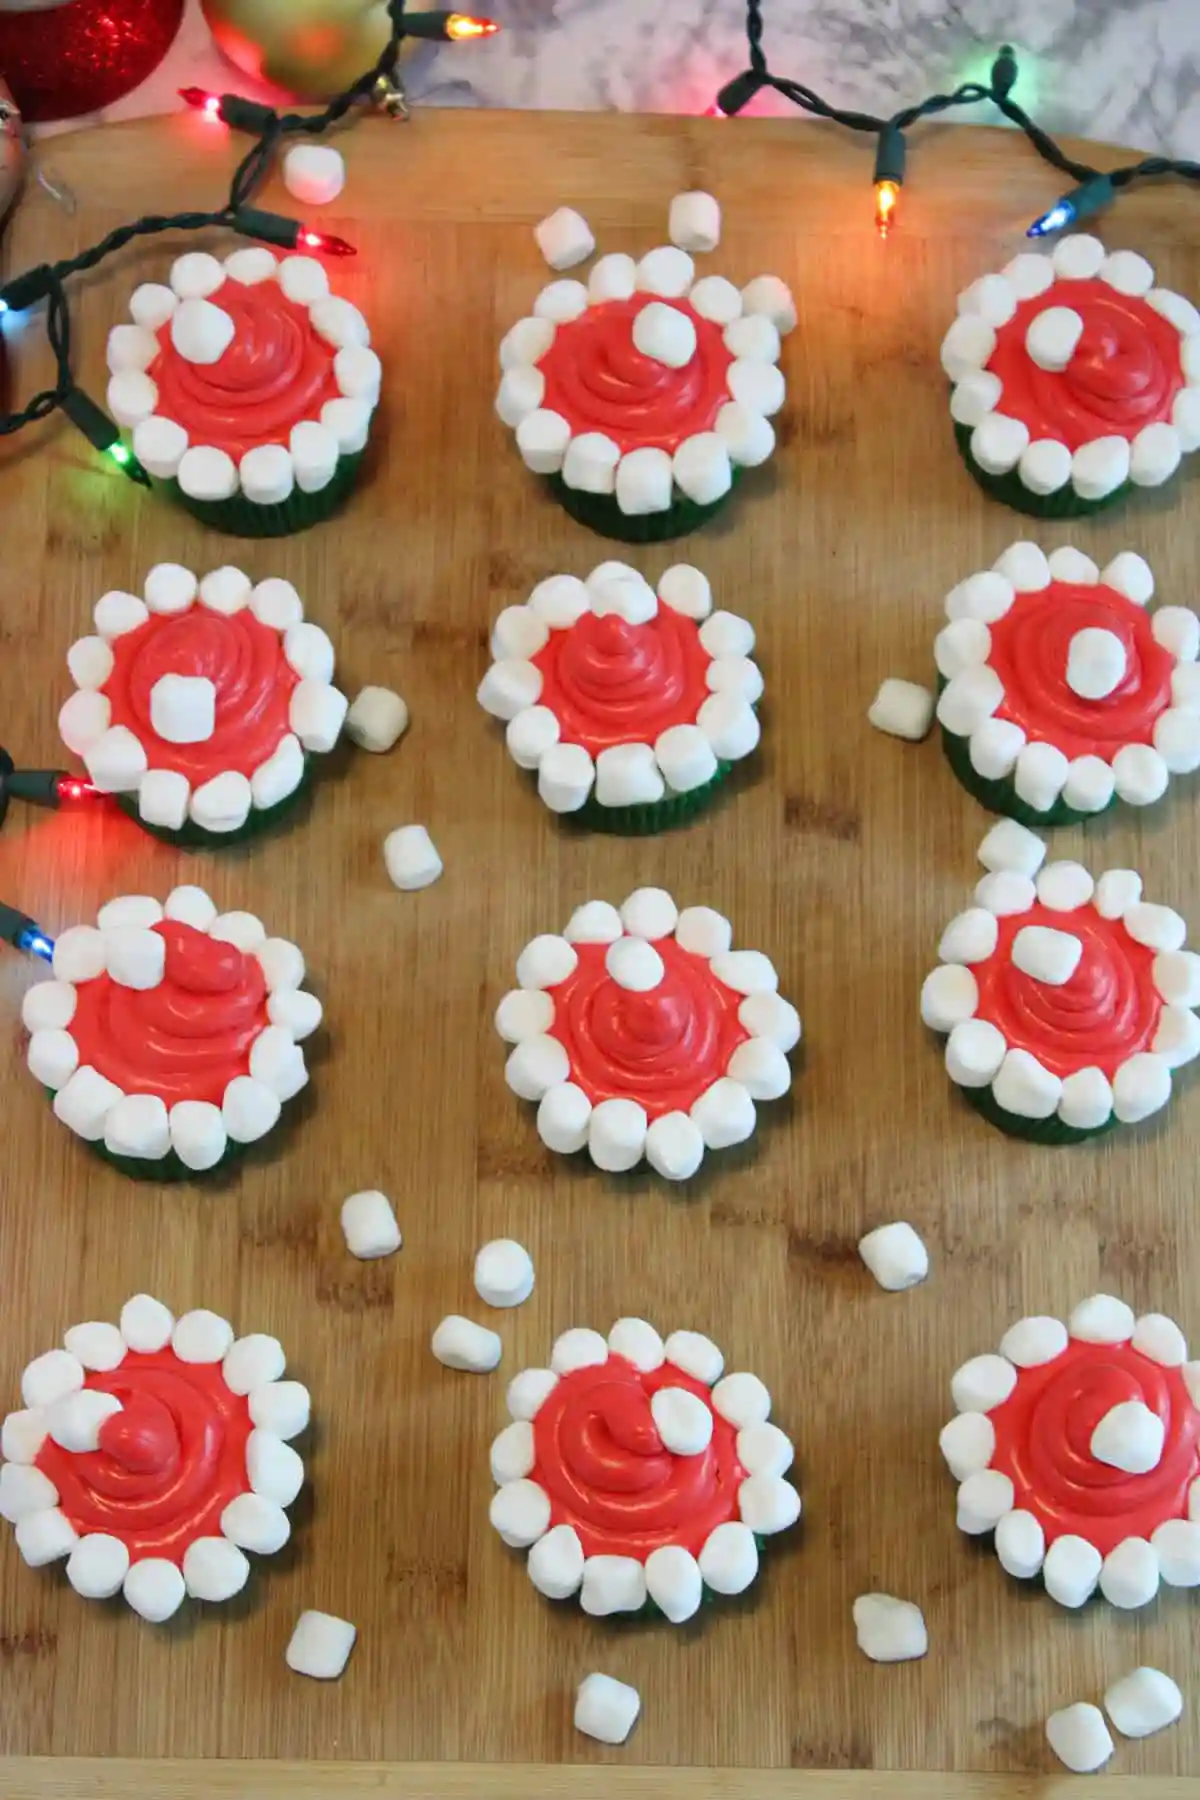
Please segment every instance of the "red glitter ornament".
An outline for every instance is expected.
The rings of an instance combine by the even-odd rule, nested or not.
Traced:
[[[71,0],[39,11],[0,12],[0,69],[27,123],[70,118],[109,106],[139,85],[162,60],[178,33],[185,0]]]

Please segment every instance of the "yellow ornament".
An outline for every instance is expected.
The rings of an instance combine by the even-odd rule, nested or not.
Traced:
[[[376,61],[386,45],[390,28],[387,6],[378,0],[202,0],[203,13],[218,45],[235,65],[249,74],[275,84],[306,101],[325,101],[344,90]],[[412,45],[407,40],[401,43],[402,59]]]

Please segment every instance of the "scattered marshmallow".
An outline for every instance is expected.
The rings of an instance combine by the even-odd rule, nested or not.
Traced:
[[[1183,1711],[1183,1699],[1178,1685],[1166,1674],[1149,1666],[1140,1666],[1111,1684],[1104,1694],[1104,1707],[1117,1730],[1127,1738],[1140,1738],[1150,1735],[1177,1721]]]
[[[431,1345],[434,1356],[448,1368],[469,1372],[488,1372],[498,1366],[502,1351],[501,1340],[497,1334],[458,1315],[449,1315],[442,1320],[433,1334]]]
[[[577,1691],[574,1718],[575,1729],[606,1744],[615,1745],[625,1742],[639,1715],[641,1701],[637,1689],[602,1673],[595,1672],[584,1678]]]
[[[343,1673],[356,1639],[357,1629],[355,1625],[338,1617],[313,1610],[302,1612],[295,1627],[285,1653],[286,1664],[295,1672],[322,1680],[336,1680]]]
[[[714,196],[704,191],[691,191],[678,194],[670,202],[668,233],[672,243],[685,251],[693,253],[708,253],[716,248],[720,240],[721,218],[720,206]]]
[[[316,206],[329,204],[340,194],[345,184],[345,166],[343,157],[337,149],[329,145],[302,143],[289,148],[283,160],[283,181],[289,193],[306,205]]]
[[[443,872],[443,864],[425,826],[415,824],[400,827],[389,833],[384,842],[384,859],[388,874],[394,885],[404,891],[415,891],[427,887],[438,880]]]
[[[1078,1773],[1090,1773],[1100,1768],[1113,1754],[1114,1744],[1099,1708],[1089,1703],[1077,1702],[1050,1715],[1046,1722],[1046,1736],[1052,1750],[1068,1769]]]
[[[858,1645],[867,1657],[876,1662],[894,1662],[921,1658],[927,1653],[928,1643],[925,1621],[920,1608],[914,1603],[883,1594],[874,1593],[858,1596],[853,1603],[853,1617]]]
[[[345,726],[347,734],[359,748],[375,753],[384,753],[390,750],[407,729],[409,722],[409,710],[403,698],[393,690],[375,686],[367,686],[361,690],[349,708]]]
[[[890,1292],[903,1291],[923,1281],[929,1273],[929,1260],[925,1245],[913,1227],[906,1222],[893,1222],[874,1229],[859,1241],[858,1248],[861,1258],[880,1286]]]
[[[353,1256],[364,1260],[375,1259],[393,1254],[401,1248],[402,1236],[392,1208],[386,1196],[378,1190],[364,1190],[349,1196],[341,1207],[341,1223],[347,1246]]]
[[[480,1297],[487,1305],[497,1308],[511,1308],[523,1304],[533,1291],[535,1276],[531,1257],[523,1246],[511,1239],[498,1239],[485,1244],[477,1253],[474,1266],[474,1285]]]
[[[921,685],[898,678],[888,678],[883,681],[868,711],[868,720],[877,730],[913,741],[919,741],[927,735],[933,718],[935,702],[933,693]]]
[[[596,246],[596,240],[586,220],[575,209],[561,207],[535,225],[534,234],[539,250],[549,266],[559,272],[574,267],[591,256]]]

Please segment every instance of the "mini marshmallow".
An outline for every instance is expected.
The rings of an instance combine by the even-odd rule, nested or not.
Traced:
[[[567,207],[560,207],[534,227],[534,236],[541,254],[552,269],[562,271],[573,267],[589,258],[595,249],[595,238],[586,220],[576,211]]]
[[[255,1425],[285,1440],[295,1437],[307,1428],[310,1414],[310,1398],[307,1388],[299,1382],[279,1380],[252,1389],[248,1397],[250,1417]]]
[[[922,1612],[914,1603],[883,1594],[867,1594],[855,1598],[852,1611],[858,1646],[869,1659],[876,1662],[894,1662],[922,1658],[928,1648],[927,1630]]]
[[[1084,330],[1084,319],[1071,308],[1064,306],[1051,306],[1037,313],[1027,328],[1025,339],[1026,348],[1031,360],[1041,368],[1048,371],[1062,371],[1070,363]]]
[[[1129,1400],[1111,1407],[1098,1422],[1090,1438],[1090,1452],[1099,1461],[1132,1474],[1144,1474],[1157,1467],[1161,1459],[1165,1437],[1165,1422],[1141,1401]]]
[[[939,1436],[939,1447],[951,1473],[958,1482],[989,1467],[994,1452],[996,1439],[995,1429],[987,1415],[980,1412],[960,1412],[944,1426]]]
[[[178,1317],[172,1330],[171,1345],[177,1357],[185,1363],[204,1364],[221,1362],[232,1344],[234,1336],[232,1328],[226,1320],[206,1309],[197,1309]]]
[[[741,291],[730,281],[721,276],[707,276],[696,282],[689,291],[688,302],[694,312],[724,328],[739,320],[742,313]],[[760,320],[770,331],[775,332],[769,320]],[[734,350],[735,355],[741,352]]]
[[[981,842],[978,853],[979,861],[991,872],[1007,871],[1033,878],[1041,867],[1046,855],[1046,845],[1042,839],[1015,820],[1003,817],[992,827]]]
[[[341,153],[332,146],[313,143],[300,143],[290,148],[284,157],[282,169],[284,184],[289,193],[306,205],[320,206],[331,203],[341,192],[345,184],[345,164]]]
[[[548,808],[557,813],[567,813],[579,810],[585,803],[595,781],[595,766],[588,751],[579,745],[556,743],[543,753],[538,772],[538,794]]]
[[[1190,1520],[1169,1519],[1153,1531],[1151,1540],[1159,1564],[1162,1581],[1171,1586],[1190,1587],[1200,1585],[1200,1525]]]
[[[995,412],[983,419],[971,434],[970,450],[973,460],[989,475],[1001,475],[1009,473],[1018,463],[1030,441],[1028,427],[1020,420]]]
[[[737,402],[732,401],[720,407],[713,427],[728,445],[731,462],[742,467],[756,467],[767,461],[775,447],[775,433],[770,421],[759,412]]]
[[[567,486],[579,491],[610,495],[615,492],[616,470],[621,457],[620,445],[602,433],[588,432],[573,437],[567,449],[562,468],[562,479]]]
[[[923,739],[928,733],[934,716],[935,700],[931,691],[919,684],[898,678],[886,678],[879,688],[867,714],[869,722],[880,731],[915,742]]]
[[[146,752],[137,737],[123,725],[111,727],[84,751],[84,759],[92,784],[103,793],[121,793],[135,791],[148,766]]]
[[[302,420],[291,428],[287,447],[290,454],[295,485],[304,493],[320,492],[329,485],[336,471],[341,451],[337,436],[328,426],[313,420]]]
[[[290,1505],[295,1499],[304,1482],[304,1468],[302,1460],[292,1448],[272,1433],[256,1427],[247,1438],[245,1454],[247,1476],[255,1493],[283,1507]]]
[[[518,1043],[530,1038],[545,1035],[553,1022],[555,1012],[554,1003],[549,995],[538,990],[512,990],[501,1000],[494,1016],[494,1023],[499,1034],[509,1043]]]
[[[767,1039],[757,1038],[739,1045],[729,1060],[727,1073],[731,1080],[743,1087],[753,1101],[773,1100],[782,1097],[791,1086],[791,1071],[785,1054],[777,1045]]]
[[[174,1615],[186,1596],[184,1577],[178,1566],[165,1558],[147,1558],[131,1564],[123,1584],[124,1597],[131,1608],[150,1623],[161,1623]]]
[[[212,1603],[218,1603],[233,1597],[245,1587],[250,1571],[249,1561],[237,1546],[224,1537],[208,1537],[193,1540],[184,1553],[181,1569],[189,1597]]]
[[[69,671],[77,688],[81,690],[99,690],[109,678],[114,665],[113,651],[101,636],[88,636],[75,641],[68,650],[66,659]]]
[[[285,1652],[286,1665],[295,1672],[320,1680],[333,1680],[340,1677],[346,1666],[357,1636],[357,1627],[348,1621],[320,1611],[308,1610],[300,1615]]]
[[[890,1292],[903,1291],[925,1280],[929,1271],[928,1253],[919,1235],[908,1222],[897,1221],[874,1229],[858,1241],[858,1252],[865,1265],[881,1287]]]
[[[523,1246],[511,1239],[498,1239],[485,1244],[476,1255],[473,1276],[476,1291],[486,1304],[496,1308],[511,1308],[522,1304],[529,1298],[534,1286],[534,1270],[531,1257]]]
[[[107,1322],[93,1321],[70,1327],[64,1334],[64,1346],[86,1369],[106,1372],[118,1367],[124,1359],[126,1346],[118,1328]]]
[[[158,388],[152,379],[144,373],[136,371],[123,371],[112,376],[108,384],[106,396],[108,409],[118,424],[129,429],[154,415],[158,400]]]
[[[982,1535],[995,1529],[1002,1518],[1013,1509],[1015,1495],[1012,1480],[999,1470],[986,1469],[968,1476],[960,1485],[957,1494],[957,1526],[967,1535]]]
[[[696,1379],[711,1386],[717,1382],[723,1373],[724,1359],[719,1347],[703,1334],[688,1330],[677,1330],[669,1335],[664,1346],[666,1360]]]
[[[599,258],[590,271],[587,290],[590,299],[596,302],[630,299],[636,290],[636,266],[633,258],[625,253],[611,253]]]
[[[984,369],[995,348],[997,334],[981,317],[962,315],[954,320],[944,337],[940,351],[940,359],[944,371],[951,381],[957,383],[970,379]]]
[[[338,350],[334,360],[334,375],[341,395],[348,398],[365,400],[372,405],[377,404],[382,378],[382,366],[377,353],[365,345],[349,344]]]
[[[369,345],[370,331],[362,314],[353,304],[341,298],[330,296],[315,301],[310,308],[310,321],[314,330],[328,343],[338,349],[348,344]]]
[[[712,1404],[716,1412],[741,1430],[767,1421],[771,1407],[771,1395],[759,1377],[747,1372],[735,1372],[725,1376],[713,1386],[711,1397]],[[753,1473],[762,1471],[748,1470]]]
[[[1067,1768],[1076,1773],[1090,1773],[1100,1768],[1112,1756],[1114,1745],[1099,1708],[1089,1703],[1077,1702],[1051,1714],[1046,1721],[1046,1737],[1053,1752]]]
[[[1101,1593],[1114,1606],[1123,1610],[1133,1610],[1148,1604],[1158,1592],[1160,1576],[1157,1556],[1151,1544],[1144,1538],[1128,1537],[1120,1542],[1103,1561],[1099,1582]]]
[[[144,328],[139,324],[115,326],[110,332],[107,341],[107,364],[111,374],[145,372],[159,355],[159,343],[153,331]]]
[[[1154,727],[1154,746],[1170,773],[1193,773],[1200,765],[1200,714],[1188,708],[1171,708],[1159,715]]]
[[[1064,488],[1072,476],[1073,462],[1071,453],[1065,444],[1051,438],[1030,442],[1022,453],[1018,463],[1019,481],[1032,492],[1040,495],[1053,494]]]
[[[439,879],[443,871],[442,861],[425,826],[417,824],[395,828],[385,839],[383,849],[387,872],[394,885],[403,891],[415,891],[427,887]]]
[[[989,1412],[1007,1400],[1016,1385],[1017,1372],[1007,1359],[995,1353],[984,1353],[968,1360],[955,1372],[951,1382],[951,1393],[955,1405],[960,1412],[972,1411]]]
[[[92,1533],[80,1540],[69,1555],[66,1571],[70,1584],[83,1598],[110,1598],[120,1591],[130,1567],[130,1554],[122,1540],[106,1534]]]
[[[720,239],[721,217],[719,203],[712,195],[702,191],[690,191],[675,195],[670,202],[668,233],[671,243],[688,252],[708,253],[715,249]]]
[[[103,1137],[106,1118],[111,1109],[123,1096],[121,1090],[89,1065],[79,1067],[55,1096],[53,1106],[54,1115],[70,1129],[86,1141],[97,1142]]]
[[[969,369],[953,387],[950,402],[950,413],[955,422],[972,429],[997,408],[1003,389],[999,377],[984,369],[971,368],[967,365]]]
[[[978,315],[995,327],[1005,324],[1012,317],[1018,303],[1018,294],[1012,283],[1003,275],[991,273],[980,277],[958,296],[958,309],[961,314]]]
[[[1182,1715],[1183,1699],[1179,1687],[1169,1676],[1148,1666],[1141,1666],[1109,1685],[1104,1696],[1104,1707],[1117,1730],[1128,1739],[1146,1737],[1172,1724]]]
[[[348,1197],[343,1203],[340,1216],[341,1224],[347,1247],[356,1258],[367,1260],[390,1255],[400,1249],[403,1240],[391,1204],[383,1193],[377,1190],[364,1190]]]
[[[1000,1353],[1019,1367],[1035,1367],[1055,1359],[1066,1349],[1069,1340],[1066,1327],[1056,1318],[1045,1316],[1031,1316],[1018,1321],[1007,1330],[1001,1340]]]
[[[588,304],[588,294],[584,284],[577,280],[562,280],[547,284],[540,292],[534,301],[533,310],[534,315],[556,325],[570,322],[585,312]]]
[[[593,1617],[606,1617],[616,1613],[640,1611],[645,1602],[647,1593],[644,1566],[641,1561],[631,1557],[611,1555],[589,1556],[585,1561],[580,1602],[583,1611]]]
[[[533,1036],[525,1039],[516,1045],[506,1062],[505,1077],[510,1089],[522,1099],[539,1102],[550,1089],[565,1083],[570,1072],[569,1058],[563,1045],[553,1036]]]
[[[183,301],[171,318],[170,331],[173,347],[185,361],[202,366],[212,365],[219,361],[233,341],[236,329],[234,319],[222,308],[203,298],[190,298]]]
[[[598,569],[589,576],[587,585],[591,610],[598,616],[614,615],[631,624],[644,624],[656,616],[658,609],[657,597],[652,587],[636,572],[604,574]]]
[[[946,730],[957,736],[967,737],[994,713],[1004,698],[1004,687],[998,675],[989,664],[968,667],[952,678],[941,691],[936,708],[936,716]]]
[[[634,1167],[643,1155],[648,1127],[647,1115],[642,1107],[632,1100],[618,1098],[604,1100],[594,1107],[588,1121],[588,1150],[594,1165],[607,1172],[624,1172]]]
[[[682,1112],[672,1112],[659,1117],[650,1124],[646,1135],[645,1158],[656,1172],[668,1180],[688,1180],[697,1172],[703,1159],[705,1144],[701,1130],[689,1116]]]
[[[287,1513],[276,1503],[251,1491],[239,1495],[225,1507],[220,1516],[220,1532],[239,1548],[261,1555],[276,1554],[289,1540],[291,1528]]]
[[[65,929],[55,941],[52,967],[57,982],[64,984],[81,984],[97,977],[104,972],[106,964],[106,936],[94,926],[76,926]],[[71,1017],[75,1009],[72,1005]]]
[[[978,984],[970,969],[958,964],[948,963],[935,968],[926,978],[921,989],[920,1010],[923,1022],[934,1031],[948,1034],[957,1024],[974,1017],[978,1003]]]
[[[1136,1321],[1132,1309],[1123,1301],[1105,1294],[1095,1294],[1080,1302],[1071,1313],[1068,1325],[1070,1336],[1085,1342],[1103,1344],[1126,1342],[1131,1339],[1136,1328]]]
[[[501,422],[514,430],[523,419],[541,406],[545,392],[545,377],[539,368],[522,365],[507,371],[503,374],[496,394],[495,411]]]
[[[450,1315],[444,1318],[433,1333],[431,1347],[436,1358],[448,1368],[471,1372],[488,1372],[498,1365],[502,1352],[501,1340],[497,1334],[458,1315]]]
[[[651,447],[641,447],[623,455],[617,467],[615,491],[619,509],[628,516],[640,516],[668,510],[671,504],[672,492],[672,457],[664,450]]]
[[[238,466],[240,480],[246,499],[256,505],[271,506],[282,504],[292,494],[295,484],[295,472],[290,450],[279,444],[255,446],[243,455]]]
[[[223,268],[227,278],[246,286],[258,285],[265,281],[275,278],[279,267],[277,258],[271,250],[261,246],[254,246],[233,252],[224,259]]]
[[[222,1373],[225,1384],[235,1393],[246,1396],[256,1387],[279,1380],[283,1376],[286,1366],[286,1358],[279,1340],[267,1334],[253,1333],[235,1341],[226,1354],[222,1363]]]
[[[642,307],[634,318],[632,329],[633,343],[642,354],[670,368],[678,369],[687,365],[695,354],[697,342],[695,328],[689,315],[678,308],[656,301],[651,301]]]
[[[530,1475],[536,1461],[535,1441],[531,1421],[515,1420],[503,1429],[493,1441],[490,1453],[490,1465],[493,1479],[500,1487]],[[582,1576],[582,1548],[579,1552],[578,1576],[575,1585]]]
[[[25,1028],[32,1034],[42,1030],[63,1030],[70,1024],[77,1007],[77,996],[74,988],[68,980],[52,980],[37,984],[26,992],[22,1003],[21,1016]],[[104,968],[102,942],[98,948],[98,973]]]
[[[786,385],[781,370],[774,364],[758,360],[736,359],[729,365],[726,376],[727,385],[734,403],[769,418],[781,410],[786,394]]]
[[[532,1421],[558,1382],[559,1376],[550,1369],[529,1369],[520,1372],[509,1384],[506,1394],[506,1405],[511,1418],[522,1421]]]
[[[516,971],[518,985],[524,989],[538,989],[557,986],[568,979],[578,964],[578,954],[563,937],[547,933],[531,939],[517,958]]]
[[[164,1348],[170,1341],[175,1322],[172,1314],[160,1301],[146,1294],[139,1294],[130,1298],[121,1309],[119,1326],[123,1340],[129,1349],[143,1353],[150,1353]]]
[[[602,1673],[595,1672],[584,1678],[577,1691],[574,1713],[574,1724],[577,1731],[606,1744],[619,1745],[626,1741],[639,1715],[641,1702],[637,1689]]]
[[[31,1464],[5,1463],[0,1469],[0,1518],[14,1525],[26,1518],[56,1506],[59,1499],[58,1490],[44,1472]]]
[[[701,1606],[703,1598],[703,1578],[697,1559],[680,1546],[668,1545],[651,1552],[644,1565],[648,1596],[669,1621],[681,1623],[694,1616]]]
[[[185,451],[179,460],[176,475],[183,492],[193,499],[208,501],[220,501],[230,498],[238,489],[238,469],[232,458],[224,451],[211,446],[193,446]],[[135,453],[139,436],[135,432]]]
[[[1061,986],[1070,981],[1079,965],[1083,951],[1083,942],[1073,934],[1042,926],[1026,926],[1017,931],[1012,943],[1012,960],[1015,966],[1033,979],[1048,985]]]
[[[1169,783],[1169,770],[1162,756],[1152,747],[1142,744],[1125,744],[1113,756],[1112,766],[1116,790],[1121,799],[1132,805],[1151,805],[1163,796]]]
[[[744,995],[777,991],[778,977],[773,965],[763,953],[756,951],[726,951],[712,959],[713,973],[723,984]]]
[[[125,1096],[112,1107],[106,1117],[104,1136],[105,1147],[114,1155],[155,1161],[166,1156],[170,1149],[170,1128],[167,1107],[157,1095],[132,1094]]]
[[[190,744],[203,742],[212,737],[215,727],[216,688],[209,678],[167,673],[154,682],[150,695],[151,724],[159,738],[171,744]]]
[[[284,636],[284,654],[290,668],[302,678],[325,684],[332,680],[335,660],[332,642],[322,628],[308,621],[302,621],[288,627]]]
[[[729,920],[711,908],[698,906],[681,909],[676,922],[675,933],[678,946],[694,954],[709,958],[728,951],[732,944],[732,926]],[[792,1043],[784,1043],[772,1028],[759,1029],[758,1025],[745,1017],[744,1011],[739,1009],[739,1020],[753,1035],[768,1037],[785,1049],[791,1049]]]
[[[653,1420],[665,1448],[676,1455],[695,1456],[707,1449],[713,1435],[713,1416],[709,1406],[689,1390],[675,1387],[662,1387],[652,1395],[650,1405]]]
[[[661,957],[650,943],[639,937],[626,936],[610,945],[605,955],[605,969],[610,978],[620,987],[636,993],[649,992],[660,985],[665,975],[665,966]]]
[[[289,990],[270,996],[267,1007],[270,1023],[283,1027],[299,1043],[311,1036],[321,1024],[324,1010],[318,997],[308,992]]]
[[[188,433],[174,421],[156,416],[142,421],[133,428],[133,446],[135,454],[149,474],[163,480],[174,478],[188,449]]]
[[[266,812],[278,805],[300,787],[305,775],[305,755],[299,739],[291,732],[282,739],[273,754],[254,769],[250,778],[252,807]]]
[[[171,318],[179,303],[179,297],[170,287],[157,283],[145,283],[136,288],[130,297],[129,310],[135,324],[155,334]]]
[[[290,1099],[306,1085],[308,1077],[303,1052],[285,1028],[271,1024],[261,1031],[252,1046],[249,1059],[249,1076],[273,1091],[282,1102]]]
[[[665,783],[650,745],[632,743],[613,746],[600,751],[596,759],[595,793],[597,802],[602,806],[615,807],[655,803],[664,797]]]
[[[77,1534],[64,1513],[59,1508],[50,1508],[26,1514],[16,1522],[14,1535],[18,1550],[27,1565],[33,1568],[44,1567],[69,1555],[79,1540]]]
[[[1068,759],[1056,746],[1043,742],[1027,743],[1016,759],[1015,785],[1018,796],[1036,811],[1048,811],[1058,798],[1069,773]]]
[[[489,1520],[507,1545],[513,1548],[527,1548],[544,1536],[549,1526],[551,1509],[550,1497],[536,1481],[521,1478],[502,1485],[493,1497],[489,1511]]]
[[[1115,633],[1102,628],[1087,627],[1073,634],[1069,644],[1066,677],[1068,685],[1080,697],[1091,700],[1103,699],[1112,693],[1126,677],[1127,659],[1124,643]]]
[[[794,300],[788,287],[778,276],[764,275],[755,278],[742,289],[743,310],[748,314],[763,313],[772,320],[781,335],[789,333],[797,324],[797,313]]]
[[[1044,1119],[1054,1114],[1061,1098],[1063,1085],[1060,1078],[1040,1063],[1032,1054],[1021,1049],[1009,1049],[991,1084],[997,1105],[1021,1118]]]
[[[711,505],[730,491],[733,479],[730,455],[724,439],[714,431],[691,434],[677,447],[672,463],[672,475],[675,486],[698,505]]]
[[[366,400],[339,397],[325,402],[321,409],[320,424],[334,438],[340,455],[355,455],[364,448],[369,434],[373,411],[372,407]],[[299,464],[297,466],[297,483],[302,486]]]
[[[502,339],[499,351],[499,362],[502,370],[538,364],[554,341],[557,329],[553,321],[535,316],[529,316],[518,321]]]
[[[338,741],[348,710],[348,699],[337,688],[327,683],[302,678],[293,689],[289,706],[289,722],[292,731],[306,750],[322,754],[332,751]]]
[[[1036,1575],[1042,1567],[1045,1556],[1045,1535],[1039,1520],[1031,1513],[1019,1509],[1008,1513],[997,1523],[995,1534],[995,1547],[998,1558],[1006,1572],[1020,1579],[1029,1579]]]
[[[756,1109],[750,1094],[738,1081],[723,1076],[707,1088],[693,1104],[690,1110],[691,1120],[700,1129],[706,1148],[719,1149],[743,1142],[752,1135],[756,1122]]]
[[[79,1064],[78,1046],[69,1031],[58,1029],[43,1029],[33,1033],[27,1050],[26,1061],[31,1074],[44,1087],[56,1093],[71,1078]]]
[[[216,833],[232,832],[239,829],[247,821],[253,802],[253,792],[249,780],[237,770],[226,770],[192,792],[189,804],[190,816],[202,829]]]
[[[993,717],[984,721],[971,736],[968,746],[969,757],[974,770],[988,779],[1001,779],[1013,773],[1020,754],[1026,746],[1026,735],[1020,727],[1009,721]]]
[[[277,276],[281,288],[287,298],[300,305],[308,306],[329,296],[329,283],[327,271],[317,258],[303,255],[292,255],[284,258],[279,262]]]

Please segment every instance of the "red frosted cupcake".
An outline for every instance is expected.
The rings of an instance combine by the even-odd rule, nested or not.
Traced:
[[[84,759],[94,787],[115,797],[148,830],[170,842],[219,846],[240,841],[277,822],[293,808],[308,780],[312,759],[335,748],[347,713],[347,699],[332,683],[335,651],[324,630],[304,620],[302,602],[290,582],[273,577],[254,585],[242,571],[226,566],[200,578],[178,564],[159,564],[148,573],[141,598],[115,590],[95,605],[96,634],[73,643],[66,659],[77,689],[60,710],[59,727],[66,746]]]
[[[1001,1566],[1020,1579],[1041,1576],[1048,1594],[1066,1608],[1080,1608],[1097,1588],[1112,1605],[1129,1610],[1151,1602],[1161,1583],[1193,1589],[1200,1581],[1200,1428],[1200,1365],[1187,1362],[1187,1344],[1177,1324],[1159,1313],[1139,1317],[1121,1300],[1097,1293],[1077,1306],[1067,1325],[1048,1315],[1021,1319],[1002,1337],[999,1352],[975,1356],[956,1372],[951,1385],[957,1416],[941,1431],[941,1449],[958,1486],[958,1528],[971,1535],[993,1534]]]
[[[623,1318],[605,1336],[586,1328],[569,1329],[555,1340],[548,1369],[525,1369],[512,1380],[507,1395],[512,1422],[493,1442],[490,1465],[498,1488],[491,1505],[490,1521],[508,1545],[528,1552],[527,1572],[537,1590],[553,1600],[577,1597],[584,1612],[599,1617],[656,1610],[675,1624],[694,1616],[705,1598],[743,1593],[755,1582],[764,1538],[792,1527],[801,1513],[800,1495],[784,1477],[793,1463],[793,1444],[769,1419],[772,1397],[758,1376],[742,1372],[725,1375],[722,1352],[708,1337],[678,1330],[665,1339],[643,1319]]]
[[[305,962],[296,944],[268,936],[262,922],[246,911],[222,914],[198,887],[179,887],[161,904],[150,896],[123,896],[102,907],[95,926],[72,927],[59,935],[53,948],[53,981],[35,984],[25,995],[22,1019],[31,1036],[26,1059],[32,1075],[53,1095],[55,1116],[99,1154],[137,1178],[172,1179],[213,1170],[274,1130],[283,1108],[308,1082],[301,1042],[317,1029],[323,1012],[317,997],[303,990]]]
[[[201,1309],[176,1318],[156,1299],[141,1293],[125,1303],[118,1325],[93,1320],[68,1329],[63,1346],[35,1358],[21,1376],[23,1408],[8,1415],[0,1429],[0,1516],[14,1525],[17,1548],[35,1569],[65,1559],[68,1582],[84,1598],[106,1599],[120,1593],[132,1609],[155,1624],[172,1617],[186,1597],[220,1603],[242,1590],[250,1573],[246,1551],[265,1556],[280,1551],[291,1533],[286,1511],[304,1482],[304,1463],[288,1442],[309,1424],[309,1393],[299,1382],[283,1380],[286,1356],[275,1337],[255,1333],[237,1340],[227,1320]]]
[[[325,519],[341,504],[354,483],[378,398],[381,369],[365,321],[354,305],[330,294],[326,271],[316,260],[299,255],[279,259],[265,247],[239,249],[221,261],[205,252],[186,253],[173,263],[168,284],[144,283],[131,297],[132,324],[115,327],[108,339],[108,406],[117,422],[131,431],[134,453],[153,479],[205,524],[234,535],[283,536]]]
[[[950,406],[959,448],[970,471],[986,492],[1018,510],[1047,518],[1080,516],[1110,505],[1133,487],[1160,487],[1174,476],[1184,454],[1200,448],[1200,312],[1183,296],[1155,285],[1154,270],[1143,257],[1127,250],[1109,254],[1096,238],[1076,233],[1061,239],[1050,256],[1022,252],[999,274],[985,275],[959,296],[958,316],[942,344],[941,363],[954,385]]]
[[[607,562],[583,580],[563,574],[541,582],[524,605],[506,607],[492,631],[493,663],[477,691],[481,706],[507,723],[506,738],[513,761],[537,774],[539,794],[547,807],[598,829],[633,834],[656,832],[703,809],[737,761],[753,753],[761,736],[755,709],[764,683],[751,654],[755,643],[753,626],[733,613],[713,611],[710,583],[700,570],[682,563],[665,571],[656,591],[629,565]]]

